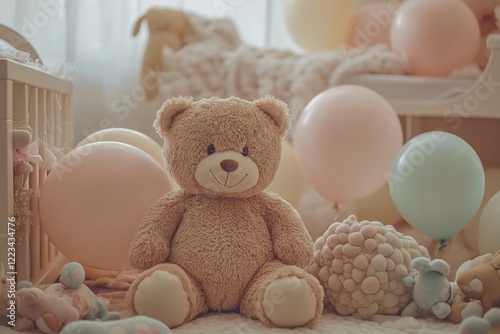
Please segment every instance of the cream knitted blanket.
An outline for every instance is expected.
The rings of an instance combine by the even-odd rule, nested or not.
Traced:
[[[404,74],[407,66],[406,58],[390,51],[387,47],[380,45],[362,50],[343,48],[335,51],[312,54],[298,54],[288,51],[250,46],[241,42],[234,26],[229,20],[210,20],[191,15],[191,19],[200,34],[179,51],[173,52],[169,49],[164,50],[163,59],[163,70],[160,74],[161,80],[160,94],[163,99],[179,95],[189,95],[197,99],[214,96],[227,97],[232,95],[251,100],[266,94],[271,94],[284,101],[289,105],[292,122],[297,119],[303,109],[312,98],[328,88],[338,84],[348,75],[366,73]]]

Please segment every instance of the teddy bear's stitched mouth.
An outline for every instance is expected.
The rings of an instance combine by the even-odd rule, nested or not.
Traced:
[[[212,171],[211,169],[210,172],[211,174],[218,184],[222,186],[227,188],[231,188],[235,187],[241,183],[248,175],[249,174],[245,174],[245,175],[240,181],[235,184],[231,186],[228,186],[226,185],[229,178],[229,172],[227,172],[226,180],[224,184],[221,183],[217,178]]]

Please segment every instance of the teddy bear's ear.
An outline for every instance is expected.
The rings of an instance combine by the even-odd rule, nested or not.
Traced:
[[[140,29],[142,22],[146,17],[146,14],[138,18],[134,26],[133,33],[134,38],[138,33]]]
[[[288,109],[286,104],[280,100],[271,95],[265,95],[259,99],[252,102],[255,106],[263,111],[268,114],[277,126],[280,134],[283,138],[285,136],[289,128],[290,124]]]
[[[175,97],[177,98],[172,98],[164,102],[159,110],[158,110],[156,119],[154,123],[154,127],[159,135],[164,139],[166,134],[170,129],[172,124],[176,116],[180,113],[192,107],[194,103],[192,97]]]

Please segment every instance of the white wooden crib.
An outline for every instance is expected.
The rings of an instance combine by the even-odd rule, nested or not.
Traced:
[[[13,171],[12,130],[17,129],[29,130],[32,135],[32,140],[42,142],[51,152],[59,152],[59,156],[73,147],[71,108],[72,82],[52,75],[37,68],[7,59],[0,59],[0,225],[0,261],[6,273],[17,272],[17,280],[30,280],[35,283],[54,280],[58,275],[54,268],[59,267],[62,257],[48,239],[47,235],[41,230],[38,212],[38,195],[48,172],[41,164],[32,164],[33,168],[25,185],[35,192],[29,204],[32,214],[32,223],[19,226],[16,234],[23,234],[30,237],[23,244],[16,239],[15,255],[10,248],[8,232],[14,232],[7,223],[14,214]],[[24,38],[5,26],[0,25],[0,39],[7,41],[16,41],[16,49],[30,53],[34,60],[39,59],[38,54]],[[10,265],[15,261],[15,271]]]

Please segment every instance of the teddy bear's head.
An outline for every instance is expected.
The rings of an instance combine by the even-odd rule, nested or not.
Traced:
[[[213,98],[193,102],[190,98],[173,98],[166,101],[158,112],[154,126],[160,136],[165,140],[164,155],[168,168],[179,186],[186,192],[211,196],[238,197],[248,197],[263,191],[272,181],[279,163],[281,151],[281,140],[287,133],[290,123],[286,104],[269,95],[252,102],[233,97],[225,99]]]
[[[494,307],[500,307],[500,249],[492,258],[489,262],[480,264],[460,272],[457,276],[456,282],[463,293],[468,297],[474,299],[481,299],[485,311],[486,311]]]

